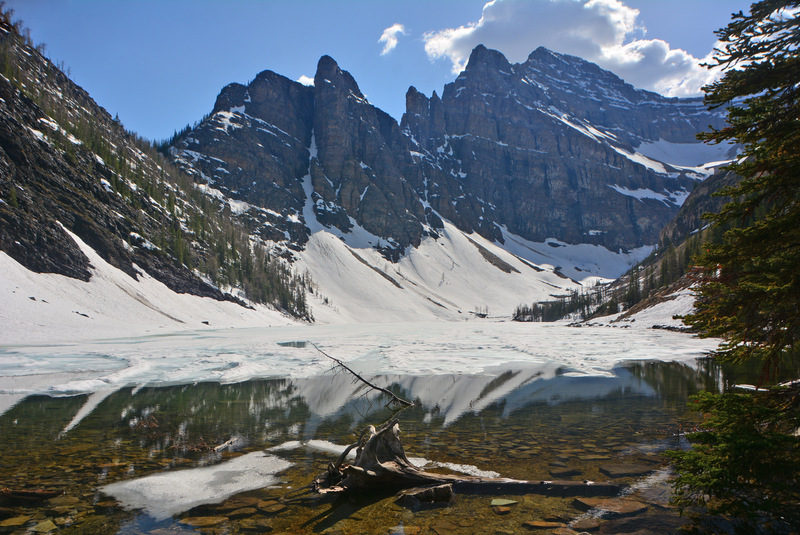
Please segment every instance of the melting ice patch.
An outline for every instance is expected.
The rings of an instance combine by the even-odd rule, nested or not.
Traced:
[[[28,394],[71,395],[142,386],[161,386],[209,381],[231,383],[270,377],[314,378],[315,392],[322,394],[331,377],[332,362],[310,346],[289,348],[279,344],[288,340],[309,340],[346,363],[365,376],[413,374],[419,376],[480,374],[489,377],[498,375],[497,368],[515,363],[517,369],[535,369],[547,376],[561,366],[583,375],[607,376],[621,360],[692,360],[717,346],[716,340],[698,339],[682,333],[644,329],[612,329],[605,327],[573,328],[557,324],[530,324],[491,322],[420,322],[399,324],[287,326],[264,329],[223,329],[168,335],[113,339],[54,346],[0,346],[0,407],[6,409]],[[418,379],[414,395],[435,396],[429,401],[443,405],[441,386],[431,379]],[[534,378],[523,374],[510,381],[525,383]],[[454,408],[473,401],[449,399]],[[321,412],[326,414],[339,404],[339,400]]]
[[[235,494],[276,484],[278,480],[276,474],[290,467],[291,463],[276,456],[262,452],[253,452],[216,465],[157,474],[136,479],[117,482],[104,486],[100,490],[118,500],[124,508],[135,510],[141,510],[159,521],[181,513],[199,505],[220,502]]]

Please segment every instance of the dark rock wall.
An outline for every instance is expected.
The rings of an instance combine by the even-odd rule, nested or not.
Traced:
[[[511,65],[501,53],[479,46],[473,52],[466,68],[441,94],[427,97],[411,87],[406,94],[407,109],[400,124],[367,101],[352,76],[326,56],[319,60],[313,89],[265,70],[250,85],[231,84],[222,90],[211,116],[177,143],[174,152],[186,168],[229,195],[262,206],[284,217],[262,217],[264,227],[304,243],[303,231],[292,223],[302,219],[306,196],[302,178],[309,174],[314,213],[319,223],[348,232],[355,223],[387,241],[398,252],[441,227],[443,217],[468,233],[475,231],[490,239],[502,240],[501,226],[532,241],[554,238],[573,243],[597,243],[614,250],[656,243],[660,231],[679,210],[678,198],[691,190],[697,181],[680,170],[668,167],[659,173],[627,158],[642,141],[695,142],[695,134],[710,125],[721,126],[722,116],[706,111],[699,99],[672,99],[637,89],[592,63],[539,48],[522,64]],[[312,135],[317,155],[309,160]],[[265,123],[277,127],[267,134]]]

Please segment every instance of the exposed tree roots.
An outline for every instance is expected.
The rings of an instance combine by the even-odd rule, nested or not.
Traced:
[[[615,496],[622,490],[622,486],[611,483],[603,483],[568,481],[535,481],[500,478],[488,478],[427,472],[416,467],[407,458],[399,436],[399,425],[397,419],[393,419],[377,430],[372,425],[363,433],[357,442],[347,447],[336,463],[331,463],[326,472],[315,479],[312,485],[315,491],[322,494],[358,492],[419,487],[434,487],[449,484],[455,492],[477,494],[541,494],[557,496]],[[346,456],[356,447],[356,460],[351,464],[345,464]],[[430,493],[435,501],[443,494],[439,491]]]

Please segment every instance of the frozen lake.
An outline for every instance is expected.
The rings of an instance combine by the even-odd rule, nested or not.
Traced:
[[[460,323],[432,323],[277,327],[266,329],[224,329],[122,339],[79,341],[70,344],[0,347],[0,445],[5,453],[0,478],[11,490],[46,489],[60,496],[40,502],[6,500],[6,522],[19,522],[19,532],[48,530],[44,522],[94,533],[246,533],[269,529],[297,533],[339,529],[346,533],[406,533],[450,522],[452,533],[471,533],[476,525],[515,529],[546,512],[566,525],[582,517],[571,499],[523,496],[510,516],[497,516],[485,497],[464,496],[446,509],[411,511],[396,505],[389,494],[344,507],[309,497],[300,491],[368,424],[379,424],[392,415],[381,396],[333,367],[312,343],[374,382],[417,404],[398,415],[408,455],[432,469],[527,479],[606,479],[605,464],[620,463],[653,466],[646,476],[619,480],[637,493],[658,494],[663,503],[665,473],[659,451],[679,445],[682,426],[691,426],[696,417],[686,412],[686,397],[701,388],[719,388],[725,380],[721,371],[701,356],[715,344],[681,333],[645,329],[472,321]],[[666,522],[653,516],[660,506],[654,503],[642,522]],[[673,513],[665,526],[679,521]]]
[[[290,326],[285,327],[209,330],[128,338],[90,340],[48,345],[0,346],[0,414],[29,394],[66,395],[113,391],[120,388],[182,384],[212,381],[234,383],[256,378],[285,377],[310,377],[327,374],[333,363],[315,349],[311,343],[363,374],[429,375],[452,374],[494,374],[493,370],[510,366],[540,367],[545,374],[561,367],[576,375],[608,375],[617,362],[628,360],[686,361],[698,358],[716,346],[715,341],[663,330],[603,327],[571,327],[560,324],[498,322],[480,321],[389,324]]]

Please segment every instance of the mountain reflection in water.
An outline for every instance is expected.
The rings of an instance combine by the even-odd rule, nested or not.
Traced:
[[[70,397],[29,396],[0,416],[0,445],[5,453],[0,469],[0,480],[10,489],[48,488],[73,498],[58,508],[64,528],[93,530],[98,533],[144,533],[199,516],[217,517],[231,534],[243,530],[255,520],[274,529],[314,531],[314,525],[302,526],[327,506],[315,500],[286,501],[286,494],[306,484],[369,424],[379,424],[393,415],[380,395],[346,374],[333,372],[317,377],[258,380],[226,385],[211,382],[153,388],[131,388]],[[505,478],[553,479],[552,472],[563,468],[576,479],[605,480],[602,463],[617,462],[663,466],[659,451],[680,446],[680,430],[695,425],[697,416],[686,412],[687,396],[701,389],[720,389],[726,374],[708,359],[679,363],[630,361],[613,368],[607,376],[582,376],[550,363],[488,370],[481,375],[380,375],[370,380],[417,404],[397,414],[407,454],[459,470],[495,471]],[[263,488],[251,480],[238,491],[229,485],[216,498],[207,483],[201,501],[182,495],[191,511],[157,508],[174,516],[148,514],[148,503],[122,504],[112,498],[121,481],[140,486],[143,479],[160,473],[187,480],[194,469],[211,467],[210,480],[237,481],[230,459],[273,448],[267,456],[280,458],[280,470],[263,474]],[[367,506],[375,529],[383,533],[404,521],[429,525],[435,515],[429,511],[410,512],[384,500]],[[4,504],[12,518],[30,518],[21,527],[34,527],[35,519],[53,509],[52,503],[11,502]],[[251,504],[274,501],[286,509],[272,514],[256,507],[239,520],[224,505],[238,499]],[[555,516],[579,516],[569,500],[524,498],[523,504],[551,508]],[[474,509],[474,497],[460,499],[439,515],[458,515]],[[484,508],[489,523],[518,522]],[[153,500],[170,501],[169,485],[160,480],[159,493]],[[351,518],[336,520],[347,531]]]

